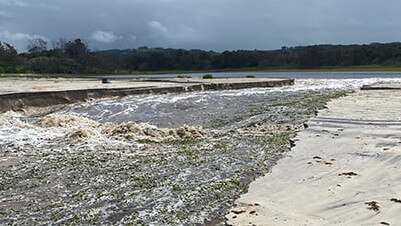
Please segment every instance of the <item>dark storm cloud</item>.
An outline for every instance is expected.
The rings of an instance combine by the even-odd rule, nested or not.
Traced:
[[[94,49],[122,48],[135,48],[139,46],[155,46],[181,48],[196,48],[217,50],[232,49],[272,49],[285,45],[289,46],[322,43],[361,43],[399,41],[401,36],[401,15],[398,11],[401,6],[401,1],[393,0],[266,0],[79,0],[0,0],[0,40],[11,43],[23,51],[29,40],[40,37],[49,40],[61,38],[81,38],[90,43]]]

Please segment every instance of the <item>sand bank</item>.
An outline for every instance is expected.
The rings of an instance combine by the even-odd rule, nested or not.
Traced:
[[[150,82],[135,80],[112,80],[112,83],[106,84],[102,84],[100,78],[98,79],[73,78],[69,79],[65,78],[30,78],[8,77],[0,78],[0,94],[18,93],[29,92],[45,92],[64,91],[73,90],[96,89],[135,88],[140,88],[151,87],[155,86],[155,82]],[[164,83],[158,83],[157,86],[162,87],[176,85],[173,83],[166,82]]]
[[[328,103],[328,109],[321,112],[309,122],[309,128],[299,133],[293,149],[286,158],[279,161],[277,166],[273,167],[272,172],[255,181],[250,185],[248,193],[243,195],[236,201],[237,206],[226,216],[229,224],[236,225],[401,225],[401,218],[399,214],[401,210],[401,113],[401,90],[371,90],[358,92],[348,96]]]
[[[62,79],[64,78],[51,79],[2,78],[0,81],[0,112],[5,112],[11,110],[15,111],[28,110],[33,107],[47,107],[89,101],[94,99],[103,98],[121,97],[130,95],[147,94],[160,94],[210,90],[239,89],[263,87],[275,87],[293,85],[294,79],[255,78],[227,79],[177,79],[151,80],[114,80],[109,84],[102,84],[100,80],[92,79]]]

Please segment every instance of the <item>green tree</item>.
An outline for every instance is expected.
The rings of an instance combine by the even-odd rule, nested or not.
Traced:
[[[35,38],[37,39],[30,40],[30,41],[27,47],[28,52],[33,55],[38,56],[43,53],[47,51],[48,46],[48,42],[40,38]]]
[[[1,64],[4,72],[5,73],[17,72],[16,71],[16,67],[19,65],[20,61],[18,54],[15,48],[9,44],[4,42],[0,42],[0,66]]]

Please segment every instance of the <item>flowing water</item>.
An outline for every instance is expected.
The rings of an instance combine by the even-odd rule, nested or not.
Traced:
[[[256,103],[265,102],[269,99],[273,102],[279,98],[299,92],[316,91],[320,91],[328,89],[335,90],[354,90],[364,85],[381,81],[385,81],[394,83],[400,80],[396,78],[380,79],[382,78],[370,78],[368,79],[304,79],[298,80],[294,86],[268,89],[229,90],[217,92],[205,92],[187,93],[176,95],[161,95],[133,96],[115,100],[100,101],[91,103],[71,106],[63,111],[62,114],[71,114],[89,118],[99,122],[117,122],[119,123],[129,121],[144,122],[163,127],[176,127],[185,124],[213,127],[214,123],[223,120],[230,120],[234,117],[247,111]]]
[[[353,79],[300,79],[291,87],[201,92],[165,95],[147,95],[95,101],[88,103],[71,105],[56,113],[41,117],[33,117],[11,112],[0,115],[0,224],[122,224],[131,223],[135,225],[188,225],[224,222],[223,217],[238,196],[245,192],[250,182],[268,172],[274,164],[290,150],[295,133],[303,128],[306,122],[332,98],[337,98],[364,85],[379,82],[401,83],[400,78],[371,78]]]

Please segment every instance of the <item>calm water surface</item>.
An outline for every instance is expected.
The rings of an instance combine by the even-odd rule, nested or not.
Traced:
[[[236,78],[240,78],[244,77],[248,75],[253,75],[259,78],[268,78],[272,77],[285,78],[290,77],[288,78],[307,79],[311,78],[324,79],[347,79],[354,78],[352,79],[365,78],[401,78],[401,72],[220,72],[216,73],[211,73],[214,77],[221,78],[229,78],[227,77]],[[173,78],[177,77],[177,74],[157,74],[151,75],[117,75],[112,77],[117,78],[136,78],[140,77],[155,78]],[[188,76],[195,77],[202,77],[205,73],[189,73]]]

